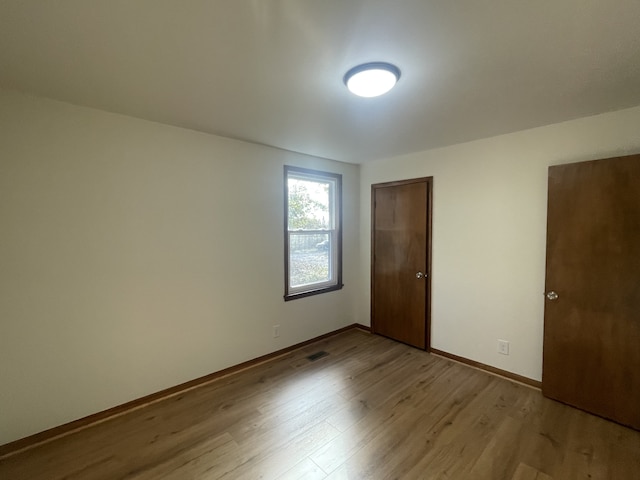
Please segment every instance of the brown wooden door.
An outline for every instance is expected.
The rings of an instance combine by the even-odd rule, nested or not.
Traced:
[[[543,392],[546,396],[627,425],[640,429],[640,155],[549,167],[546,287],[544,333]]]
[[[428,331],[430,276],[429,254],[430,250],[430,223],[431,178],[372,185],[372,331],[376,333],[422,349],[429,348]]]

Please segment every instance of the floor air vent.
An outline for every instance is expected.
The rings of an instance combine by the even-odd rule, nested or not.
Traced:
[[[307,359],[311,361],[315,361],[321,358],[329,355],[328,352],[324,351],[320,351],[306,357]]]

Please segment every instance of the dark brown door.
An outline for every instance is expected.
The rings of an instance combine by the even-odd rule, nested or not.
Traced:
[[[544,334],[543,387],[544,395],[640,430],[640,155],[549,167],[546,287]]]
[[[372,185],[372,331],[377,333],[422,349],[429,348],[428,331],[430,276],[429,254],[430,248],[430,224],[431,178]]]

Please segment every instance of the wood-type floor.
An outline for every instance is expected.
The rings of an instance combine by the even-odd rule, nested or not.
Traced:
[[[536,390],[359,330],[350,330],[257,366],[20,453],[0,459],[0,480],[109,479],[152,480],[165,479],[288,479],[477,479],[504,480],[640,479],[640,433],[542,397]],[[321,349],[330,354],[314,362],[305,357]]]

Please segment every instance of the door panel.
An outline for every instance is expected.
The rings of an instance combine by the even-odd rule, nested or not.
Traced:
[[[420,179],[409,181],[374,185],[372,189],[373,209],[372,248],[372,328],[374,332],[423,349],[428,348],[428,294],[430,282],[428,259],[429,233],[430,223],[429,219],[430,179]]]
[[[543,393],[547,396],[640,430],[640,155],[549,167],[545,325],[544,329]]]

